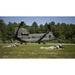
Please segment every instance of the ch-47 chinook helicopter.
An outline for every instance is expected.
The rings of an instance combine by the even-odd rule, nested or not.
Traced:
[[[25,22],[21,22],[19,26],[15,29],[15,39],[21,42],[21,45],[23,43],[32,42],[39,43],[40,45],[41,42],[44,43],[49,40],[55,39],[54,38],[54,37],[51,31],[50,32],[50,27],[48,25],[48,31],[46,33],[42,33],[36,34],[38,33],[34,34],[29,34],[29,31],[28,33],[26,29],[22,27],[24,23]]]

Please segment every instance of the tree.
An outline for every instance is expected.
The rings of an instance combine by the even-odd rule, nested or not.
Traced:
[[[49,23],[51,24],[49,25],[55,25],[55,22],[53,21]]]
[[[0,23],[0,37],[1,35],[0,39],[1,38],[3,42],[5,42],[6,30],[6,24],[5,23],[1,18]]]
[[[31,28],[31,33],[38,33],[39,32],[38,29],[38,24],[35,22],[33,22]]]
[[[47,21],[44,26],[44,32],[47,32],[49,30]]]
[[[42,24],[40,24],[39,29],[40,33],[44,33],[44,25]]]
[[[11,43],[12,41],[13,40],[15,35],[14,32],[15,28],[19,25],[18,24],[14,22],[14,23],[9,22],[9,24],[7,26],[7,40],[10,40]]]

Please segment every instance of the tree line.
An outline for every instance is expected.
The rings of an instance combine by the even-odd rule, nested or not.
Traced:
[[[69,43],[75,43],[75,24],[71,24],[61,23],[56,23],[54,21],[47,23],[47,22],[44,24],[40,24],[39,26],[37,22],[33,22],[32,25],[28,25],[24,22],[23,28],[26,28],[29,32],[30,33],[32,34],[37,33],[44,33],[50,29],[51,32],[52,30],[54,37],[55,35],[55,37],[54,41],[61,42],[66,43],[64,42]],[[20,23],[15,23],[17,22],[11,23],[10,21],[7,25],[4,21],[5,20],[0,19],[0,41],[5,43],[6,42],[11,42],[15,40],[14,38],[15,34],[14,33],[14,29],[19,26]]]

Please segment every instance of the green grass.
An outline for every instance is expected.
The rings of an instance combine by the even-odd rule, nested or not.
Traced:
[[[67,45],[69,44],[64,45],[63,44],[64,48],[63,50],[44,50],[39,48],[42,46],[46,46],[46,47],[51,45],[49,44],[39,44],[31,43],[33,44],[28,43],[27,45],[23,44],[17,47],[9,48],[3,48],[4,45],[8,45],[6,44],[0,44],[0,58],[75,58],[75,45]]]

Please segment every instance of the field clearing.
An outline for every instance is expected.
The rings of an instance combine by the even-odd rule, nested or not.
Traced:
[[[6,44],[0,44],[0,58],[75,58],[75,44],[63,44],[64,48],[65,49],[61,49],[57,50],[59,49],[51,50],[40,49],[41,46],[48,47],[54,45],[54,43],[43,44],[29,43],[27,45],[23,44],[19,45],[21,46],[8,48],[3,48],[4,45],[8,45]]]

